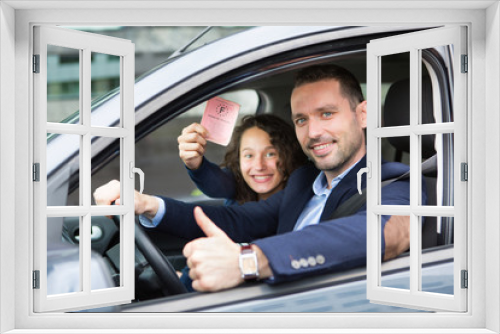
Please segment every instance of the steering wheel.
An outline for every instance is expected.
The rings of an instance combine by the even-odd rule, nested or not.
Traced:
[[[168,295],[172,295],[186,293],[187,289],[180,280],[174,268],[166,257],[151,240],[140,225],[136,219],[135,226],[135,244],[149,264],[158,277],[164,289],[168,291]],[[113,220],[118,227],[120,226],[120,220],[118,216],[112,216]]]

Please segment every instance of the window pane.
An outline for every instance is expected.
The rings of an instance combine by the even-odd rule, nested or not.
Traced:
[[[393,273],[390,268],[385,269],[387,270],[383,270],[381,280],[381,287],[387,287],[401,289],[410,289],[410,281],[409,268],[402,271],[395,275],[388,275]],[[401,224],[409,227],[410,216],[400,216],[394,215],[389,218],[391,220],[391,224]],[[394,251],[386,248],[385,253],[385,258],[381,255],[382,265],[388,258],[388,256],[394,258],[394,253],[390,253]],[[408,253],[404,253],[398,256],[400,258],[404,261],[409,259],[409,251]],[[409,245],[409,238],[408,243]]]
[[[111,218],[100,216],[92,216],[92,222],[91,241],[93,251],[99,253],[104,256],[107,261],[99,261],[97,257],[92,261],[91,268],[91,289],[94,290],[106,289],[115,286],[121,286],[120,281],[121,253],[120,248],[121,242],[120,228],[122,220],[122,216],[114,216]],[[113,281],[113,286],[109,286],[109,276]]]
[[[445,260],[441,260],[440,264],[431,263],[432,259],[432,252],[423,250],[422,273],[422,291],[454,295],[454,249],[453,244],[447,243],[449,245],[441,252],[448,252],[449,256]],[[453,217],[422,217],[424,223],[422,241],[424,245],[429,242],[427,239],[431,236],[439,236],[439,238],[443,239],[445,234],[453,243]],[[429,232],[426,225],[435,221],[436,225],[430,226],[433,229]]]
[[[393,137],[385,138],[381,140],[382,159],[381,163],[383,164],[389,162],[399,162],[404,164],[409,165],[410,145],[410,136],[402,136],[400,137]],[[392,177],[388,177],[381,172],[381,197],[383,200],[386,189],[384,181],[391,180],[401,175],[396,175]],[[409,202],[410,194],[410,188],[408,187],[407,193],[401,193],[402,200],[406,202],[406,206]],[[411,176],[407,174],[404,178],[408,183],[411,177]],[[400,205],[402,204],[396,203],[391,203],[391,205]],[[401,173],[402,176],[405,173]]]
[[[384,160],[388,161],[399,162],[409,165],[410,149],[410,136],[400,136],[398,137],[381,138],[381,142],[382,156]]]
[[[80,50],[50,45],[47,45],[47,122],[65,123],[72,122],[78,123],[79,119],[80,75]]]
[[[99,173],[99,178],[92,175],[91,182],[91,200],[94,204],[93,194],[97,188],[113,180],[121,181],[120,155],[122,151],[121,148],[121,140],[115,138],[94,136],[92,139],[92,144],[91,148],[93,157],[99,152],[97,150],[104,145],[109,145],[111,142],[118,146],[116,147],[117,155],[115,160],[115,163],[106,165]]]
[[[447,45],[429,49],[422,49],[421,76],[421,113],[419,119],[419,124],[446,123],[453,122],[450,102],[452,99],[453,90],[448,85],[448,80],[442,80],[438,83],[435,75],[432,80],[428,70],[428,66],[433,66],[430,64],[442,63],[448,61],[447,57],[453,57],[453,45]],[[434,100],[434,94],[437,94],[437,98]]]
[[[72,181],[78,181],[80,173],[80,148],[81,136],[70,134],[58,134],[48,133],[47,136],[50,145],[47,145],[47,206],[69,206],[80,205],[80,195],[78,191],[74,192],[69,200],[68,192]]]
[[[380,123],[382,127],[404,126],[410,124],[410,85],[409,81],[410,69],[410,52],[403,52],[405,53],[394,54],[381,57],[381,97],[383,114]]]
[[[91,85],[92,109],[91,126],[111,126],[115,127],[120,125],[121,107],[121,102],[119,98],[114,99],[114,103],[108,104],[106,108],[97,108],[102,100],[110,94],[120,90],[120,57],[101,53],[92,52],[91,59]]]
[[[454,187],[453,170],[453,149],[454,145],[453,141],[454,137],[453,134],[438,134],[434,135],[425,135],[420,137],[421,143],[422,171],[424,177],[427,199],[426,206],[453,206],[454,200],[454,195],[453,191]]]
[[[81,278],[80,268],[81,254],[80,247],[74,244],[67,238],[61,240],[61,232],[63,229],[63,219],[65,222],[65,234],[77,232],[81,225],[81,221],[80,217],[48,217],[47,223],[47,295],[53,295],[76,292],[82,291],[80,278]]]

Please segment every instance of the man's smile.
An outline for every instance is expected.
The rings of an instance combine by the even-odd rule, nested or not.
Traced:
[[[336,141],[332,141],[334,142],[326,143],[322,143],[311,145],[309,147],[313,152],[316,156],[323,156],[330,152],[335,144],[336,144]]]

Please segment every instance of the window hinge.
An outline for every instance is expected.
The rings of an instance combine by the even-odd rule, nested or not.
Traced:
[[[461,55],[461,73],[468,73],[468,55]]]
[[[33,273],[33,289],[40,289],[40,271],[38,270],[34,270]]]
[[[33,73],[40,73],[40,55],[36,54],[34,55],[33,56]]]
[[[33,181],[35,182],[39,182],[40,180],[40,163],[34,163],[33,166]]]
[[[468,164],[466,163],[461,163],[461,181],[468,181]]]
[[[467,289],[468,287],[468,271],[466,270],[462,270],[461,273],[461,288],[463,289]]]

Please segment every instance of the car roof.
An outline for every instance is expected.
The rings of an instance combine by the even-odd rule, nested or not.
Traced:
[[[146,116],[149,103],[153,103],[154,110],[188,91],[193,89],[202,82],[208,81],[223,73],[268,56],[328,41],[391,32],[412,30],[416,27],[350,26],[267,26],[252,28],[210,43],[170,61],[150,72],[136,83],[135,93],[136,118],[138,123]]]

